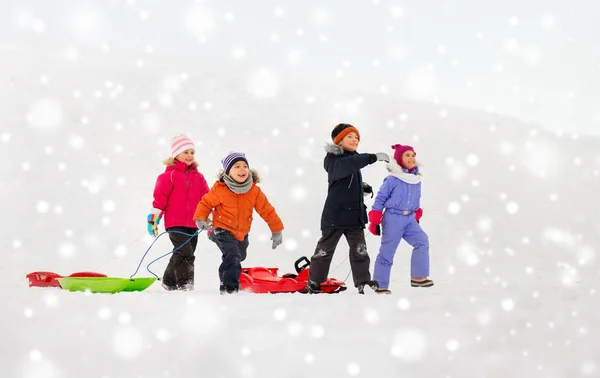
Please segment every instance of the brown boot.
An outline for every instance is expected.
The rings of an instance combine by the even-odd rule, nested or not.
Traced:
[[[430,287],[434,285],[433,281],[426,278],[422,278],[424,279],[411,279],[411,286],[414,287]]]
[[[386,288],[379,288],[375,290],[375,293],[378,294],[392,294],[391,290],[390,290]]]

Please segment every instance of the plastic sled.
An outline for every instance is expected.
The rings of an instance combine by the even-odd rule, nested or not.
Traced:
[[[95,293],[112,293],[138,291],[143,291],[156,281],[156,277],[146,278],[131,278],[97,277],[65,277],[61,278],[57,278],[62,288],[71,291],[81,291]]]
[[[297,292],[306,293],[306,286],[308,281],[310,260],[303,256],[297,260],[294,264],[297,274],[288,273],[278,277],[278,268],[269,268],[261,267],[243,268],[239,280],[241,290],[254,293],[290,293]],[[334,278],[328,278],[321,286],[323,293],[337,293],[347,289],[345,283]]]
[[[29,281],[29,287],[62,287],[57,279],[66,277],[53,272],[39,271],[30,273],[25,276]],[[93,272],[75,272],[67,277],[107,277],[105,274]]]

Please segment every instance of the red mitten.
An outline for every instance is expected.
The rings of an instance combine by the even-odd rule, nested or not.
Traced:
[[[373,224],[377,225],[381,224],[382,216],[383,218],[383,212],[381,211],[375,210],[371,210],[368,214],[368,219],[370,223],[375,223]]]
[[[423,210],[420,208],[419,208],[413,212],[415,212],[416,221],[419,223],[421,216],[422,218]]]
[[[372,223],[369,223],[368,230],[374,235],[378,236],[381,234],[381,230],[380,225],[376,225]]]
[[[381,233],[381,228],[380,226],[383,215],[382,211],[375,210],[371,210],[368,214],[368,218],[370,223],[368,227],[369,231],[374,235],[380,235]]]

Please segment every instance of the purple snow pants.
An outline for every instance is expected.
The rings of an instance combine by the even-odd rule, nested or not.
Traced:
[[[385,211],[382,223],[382,237],[380,249],[375,261],[373,279],[379,282],[379,288],[389,288],[390,275],[393,262],[394,256],[401,240],[404,239],[407,243],[413,247],[411,259],[411,277],[429,277],[429,242],[428,237],[417,222],[413,213],[407,216],[394,213],[390,211]]]

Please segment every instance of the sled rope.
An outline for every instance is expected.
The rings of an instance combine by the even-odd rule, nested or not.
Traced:
[[[155,239],[151,244],[143,255],[134,273],[130,277],[131,280],[137,274],[144,259],[150,250],[159,238],[165,234],[172,233],[177,233],[185,235],[191,237],[182,244],[178,247],[167,253],[157,258],[149,263],[146,268],[148,272],[154,275],[160,282],[160,278],[154,273],[150,271],[149,266],[155,262],[176,251],[182,247],[190,241],[195,236],[199,235],[199,233],[203,231],[201,229],[193,234],[189,234],[184,232],[174,230],[172,231],[165,231],[158,235]]]
[[[350,257],[348,256],[346,256],[337,266],[330,271],[331,274],[333,272],[337,269]],[[349,277],[352,271],[352,269],[350,268],[347,275],[343,281],[341,282],[345,283]],[[367,233],[367,236],[370,236],[370,233]]]

